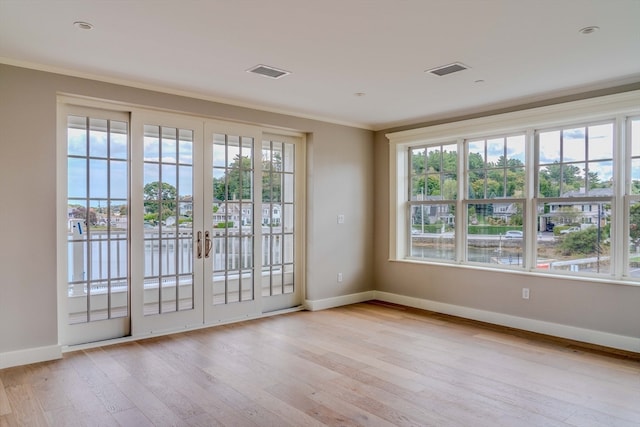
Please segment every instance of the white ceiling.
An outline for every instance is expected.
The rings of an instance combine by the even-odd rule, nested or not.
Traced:
[[[98,0],[0,0],[0,62],[43,69],[156,89],[372,129],[378,129],[470,113],[579,92],[640,81],[640,0],[175,0],[102,1]],[[291,71],[291,75],[274,80],[244,72],[259,63]],[[471,68],[442,78],[427,74],[424,70],[458,61]],[[72,25],[75,20],[93,23],[94,30],[79,30]],[[581,35],[578,30],[595,24],[600,30],[590,35]]]

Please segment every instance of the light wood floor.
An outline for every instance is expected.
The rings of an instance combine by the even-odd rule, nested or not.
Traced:
[[[65,354],[62,360],[0,370],[0,426],[29,425],[143,426],[147,425],[240,426],[393,426],[636,426],[640,425],[640,355],[613,352],[427,312],[379,303],[366,303],[317,312],[299,312],[225,326]]]

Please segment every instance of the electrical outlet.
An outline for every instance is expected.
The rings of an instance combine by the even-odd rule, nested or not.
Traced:
[[[522,298],[528,300],[530,296],[530,292],[529,288],[522,288]]]
[[[344,214],[341,214],[337,215],[337,223],[340,224],[344,224],[345,220],[345,218]]]
[[[343,275],[342,273],[338,273],[337,276],[337,282],[342,282],[343,280]]]

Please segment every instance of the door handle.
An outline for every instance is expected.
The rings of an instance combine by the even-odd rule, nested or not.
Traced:
[[[202,233],[203,232],[199,231],[197,233],[197,258],[200,259],[202,258]]]
[[[209,258],[211,252],[212,246],[212,241],[210,237],[210,233],[211,232],[207,231],[205,233],[205,258]]]

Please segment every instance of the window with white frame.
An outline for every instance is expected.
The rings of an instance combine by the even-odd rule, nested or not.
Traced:
[[[640,117],[636,117],[629,120],[628,126],[629,144],[628,150],[631,154],[627,167],[629,179],[625,180],[627,184],[625,189],[627,196],[626,212],[628,220],[627,232],[629,236],[629,249],[626,274],[631,277],[640,278]]]
[[[525,204],[525,133],[520,133],[515,135],[465,140],[467,155],[465,171],[467,186],[467,196],[463,204],[466,215],[466,250],[465,259],[470,262],[485,263],[518,267],[524,265],[524,246],[523,223]]]
[[[614,197],[613,179],[614,121],[576,126],[569,126],[536,132],[537,175],[537,227],[543,232],[537,242],[536,268],[557,271],[587,272],[604,275],[611,275],[611,239],[612,211]]]
[[[414,147],[409,148],[409,160],[410,188],[409,192],[408,213],[411,222],[408,254],[412,257],[432,259],[455,260],[455,212],[458,189],[458,158],[457,143]]]
[[[622,280],[640,280],[640,91],[636,91],[500,115],[387,134],[390,141],[390,259],[451,262],[505,269]]]

